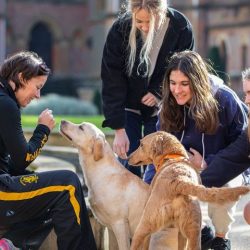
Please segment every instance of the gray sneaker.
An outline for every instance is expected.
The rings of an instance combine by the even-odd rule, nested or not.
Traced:
[[[229,239],[225,239],[220,237],[215,237],[212,243],[211,248],[211,249],[216,250],[231,250],[231,243]]]

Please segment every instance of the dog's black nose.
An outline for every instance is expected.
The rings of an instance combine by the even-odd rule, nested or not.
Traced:
[[[67,122],[66,120],[61,120],[60,124],[60,128],[59,126],[60,130],[65,126],[66,126]]]
[[[65,120],[61,120],[61,123],[62,125],[66,123],[66,121]]]

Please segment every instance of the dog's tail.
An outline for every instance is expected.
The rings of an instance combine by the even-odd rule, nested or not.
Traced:
[[[243,195],[247,194],[250,190],[250,188],[245,186],[235,187],[232,188],[228,187],[214,188],[216,187],[208,188],[204,187],[206,186],[200,185],[196,185],[192,183],[182,183],[185,185],[180,185],[177,189],[181,194],[185,195],[189,195],[197,197],[200,201],[215,203],[221,204],[224,203],[236,201],[240,198],[241,195]]]

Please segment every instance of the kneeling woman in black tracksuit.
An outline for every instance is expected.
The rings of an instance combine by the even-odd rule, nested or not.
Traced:
[[[37,54],[29,52],[19,52],[5,60],[0,69],[0,112],[1,116],[0,129],[0,228],[7,228],[13,225],[13,224],[32,220],[43,216],[50,211],[55,231],[57,236],[58,248],[60,250],[84,249],[89,250],[96,249],[95,243],[87,212],[85,203],[80,183],[76,174],[70,171],[61,170],[57,171],[29,174],[25,169],[37,156],[41,149],[48,139],[50,132],[55,127],[55,122],[51,110],[46,109],[40,115],[38,119],[38,124],[29,142],[27,142],[24,136],[21,124],[20,108],[25,107],[29,104],[31,100],[40,97],[40,91],[47,79],[50,71],[44,62]]]

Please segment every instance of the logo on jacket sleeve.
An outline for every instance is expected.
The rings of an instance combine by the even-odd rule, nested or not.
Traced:
[[[22,176],[20,179],[20,183],[24,186],[28,185],[26,184],[36,183],[37,183],[37,182],[39,178],[37,175],[31,175],[27,176]]]

